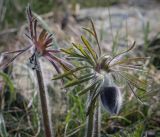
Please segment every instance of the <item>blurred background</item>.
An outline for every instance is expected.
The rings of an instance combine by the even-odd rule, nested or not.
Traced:
[[[26,14],[25,14],[27,5],[30,4],[32,9],[34,12],[40,23],[39,28],[43,27],[55,36],[54,48],[61,48],[70,46],[72,42],[80,42],[80,36],[85,33],[82,28],[85,27],[90,27],[89,19],[91,18],[94,22],[103,51],[109,54],[112,52],[117,52],[124,49],[134,41],[136,41],[136,47],[130,56],[141,56],[149,57],[151,58],[144,63],[144,67],[147,71],[147,74],[142,73],[139,79],[148,79],[148,86],[146,87],[146,91],[137,90],[136,92],[143,102],[143,104],[139,103],[136,97],[127,89],[123,92],[124,100],[123,106],[118,116],[111,116],[102,109],[102,127],[101,132],[103,137],[160,137],[160,52],[160,0],[0,0],[0,55],[4,51],[16,50],[27,46],[28,43],[24,35],[27,25]],[[3,137],[7,136],[16,137],[43,137],[40,108],[34,71],[30,67],[27,59],[28,54],[16,59],[12,65],[1,71],[0,76],[0,106],[1,110],[0,117],[0,135]],[[51,65],[46,61],[41,59],[42,68],[46,87],[49,95],[51,112],[53,117],[54,127],[56,137],[84,137],[85,111],[85,97],[79,97],[75,96],[76,91],[70,92],[67,94],[61,91],[59,80],[55,82],[51,80],[55,72]],[[0,58],[0,64],[8,60],[10,56]],[[1,88],[5,85],[5,88]]]

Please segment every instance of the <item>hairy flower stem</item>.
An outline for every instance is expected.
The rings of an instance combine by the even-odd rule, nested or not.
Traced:
[[[38,60],[37,58],[36,60],[36,64],[37,62],[38,69],[36,69],[37,81],[38,81],[39,91],[41,103],[41,107],[42,111],[43,121],[45,133],[45,137],[53,137],[51,122],[51,119],[49,115],[48,107],[47,98],[47,94],[46,94],[44,85],[43,78],[41,70],[39,61]]]
[[[101,108],[100,103],[100,99],[98,96],[97,101],[97,105],[95,109],[94,118],[93,134],[93,136],[91,137],[100,137],[101,122]]]
[[[94,110],[92,109],[88,115],[87,117],[87,121],[86,125],[87,123],[86,127],[85,131],[86,129],[85,136],[86,137],[92,137],[93,131],[93,126],[94,114]],[[92,94],[90,93],[88,97],[88,101],[89,100]]]

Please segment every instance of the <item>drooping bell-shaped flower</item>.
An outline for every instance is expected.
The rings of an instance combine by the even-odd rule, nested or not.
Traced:
[[[101,88],[100,91],[100,95],[102,104],[106,110],[110,112],[112,114],[117,114],[119,111],[121,107],[122,103],[122,95],[120,90],[119,87],[118,87],[114,84],[110,84],[108,77],[105,77],[104,83]]]

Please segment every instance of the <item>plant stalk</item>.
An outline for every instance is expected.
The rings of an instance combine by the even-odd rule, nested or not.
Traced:
[[[100,103],[100,99],[98,96],[97,101],[97,105],[95,109],[94,120],[93,134],[93,136],[91,137],[100,137],[101,122],[101,108]]]
[[[47,94],[45,90],[43,78],[40,66],[39,60],[37,58],[36,61],[37,64],[36,64],[38,67],[38,69],[36,69],[36,73],[39,89],[39,91],[41,103],[41,107],[43,119],[44,128],[45,132],[45,137],[53,137],[52,128],[51,122],[51,118],[49,114],[49,109],[47,101]]]
[[[86,128],[85,131],[86,129],[85,136],[86,137],[92,137],[93,132],[93,128],[94,114],[94,110],[92,109],[88,115],[87,118]],[[89,100],[92,94],[90,93],[88,97],[88,101]]]

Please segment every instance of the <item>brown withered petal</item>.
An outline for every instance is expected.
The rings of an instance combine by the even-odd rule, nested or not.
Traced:
[[[100,94],[102,105],[103,103],[104,108],[112,114],[117,114],[119,111],[121,107],[122,101],[122,97],[120,89],[116,86],[105,86],[107,87],[102,87],[101,90],[101,96]]]

